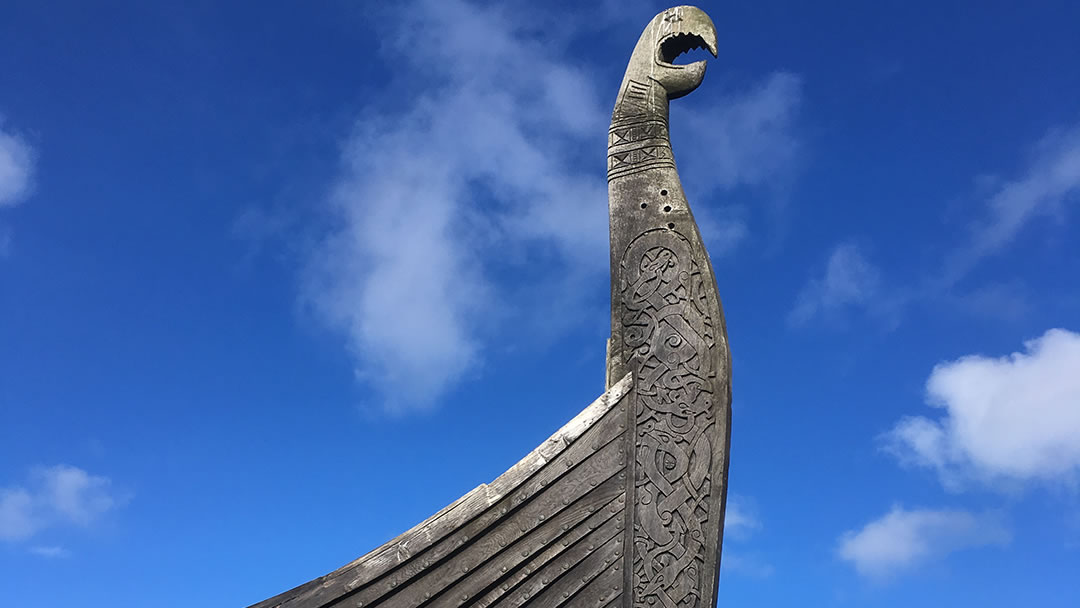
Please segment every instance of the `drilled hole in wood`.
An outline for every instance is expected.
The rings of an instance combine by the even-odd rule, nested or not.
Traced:
[[[642,209],[643,209],[647,208],[648,204],[646,202],[642,202],[640,205]]]
[[[675,225],[674,223],[668,223],[667,226],[670,229],[674,229]]]
[[[669,205],[667,205],[663,207],[664,212],[670,212],[672,209],[673,208]]]
[[[661,189],[660,191],[660,195],[663,196],[667,196],[668,192],[666,189]]]

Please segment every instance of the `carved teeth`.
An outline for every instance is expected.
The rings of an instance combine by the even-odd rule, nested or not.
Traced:
[[[679,56],[691,50],[698,49],[709,50],[705,40],[699,35],[691,33],[680,33],[666,39],[661,42],[661,57],[664,62],[670,64]]]

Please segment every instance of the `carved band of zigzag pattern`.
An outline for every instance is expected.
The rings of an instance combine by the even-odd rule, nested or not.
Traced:
[[[613,126],[609,131],[609,147],[652,139],[668,139],[668,127],[666,121],[658,120],[649,121]]]
[[[608,167],[609,171],[615,171],[627,167],[638,164],[664,160],[669,160],[672,158],[670,146],[665,145],[654,145],[650,146],[641,147],[609,154],[608,161]]]
[[[675,167],[669,144],[661,144],[641,147],[610,153],[608,157],[608,180],[655,166]]]

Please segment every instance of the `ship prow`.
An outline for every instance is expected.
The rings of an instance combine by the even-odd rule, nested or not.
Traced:
[[[467,606],[595,606],[619,606],[625,581],[627,459],[633,448],[632,433],[626,432],[631,416],[633,378],[629,373],[558,431],[494,481],[481,485],[400,536],[335,571],[257,604],[250,608],[317,608],[332,607],[439,608]]]
[[[257,605],[252,608],[445,608],[470,607],[709,608],[716,606],[728,478],[731,419],[731,360],[725,321],[712,265],[676,169],[669,134],[669,102],[696,90],[705,74],[705,63],[673,64],[679,53],[700,46],[717,55],[717,35],[712,20],[698,8],[680,5],[657,14],[643,31],[629,61],[614,109],[608,136],[608,192],[611,257],[611,337],[608,343],[606,392],[548,440],[492,483],[482,485],[403,535],[334,572]]]

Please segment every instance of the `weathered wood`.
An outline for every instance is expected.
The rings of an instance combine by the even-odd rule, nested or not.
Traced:
[[[730,359],[724,320],[712,267],[676,171],[668,135],[668,100],[690,93],[704,77],[704,61],[682,66],[670,63],[679,52],[698,45],[716,54],[716,34],[710,19],[699,9],[680,6],[657,15],[644,31],[630,59],[611,120],[608,163],[612,283],[612,331],[607,350],[607,392],[491,484],[483,484],[402,535],[336,571],[257,604],[250,608],[517,608],[528,605],[540,608],[708,608],[715,604],[726,493],[730,431]]]
[[[698,8],[682,6],[659,13],[644,30],[630,58],[612,116],[608,153],[609,207],[611,250],[611,341],[609,345],[609,380],[632,372],[634,379],[633,439],[630,446],[632,478],[627,485],[627,514],[633,549],[626,557],[625,582],[627,606],[712,607],[716,600],[727,483],[730,423],[730,360],[725,325],[712,266],[676,170],[668,129],[669,101],[694,91],[704,78],[705,61],[676,66],[673,59],[686,50],[703,47],[716,56],[716,31],[709,17]]]
[[[625,476],[617,478],[625,464],[624,441],[618,440],[625,431],[627,409],[625,405],[632,380],[628,376],[611,388],[538,447],[494,481],[480,486],[402,535],[338,570],[255,605],[250,608],[320,608],[346,602],[351,606],[385,602],[395,606],[411,605],[395,599],[412,581],[473,545],[487,533],[508,530],[497,525],[507,519],[520,524],[526,516],[532,518],[519,536],[540,526],[542,518],[549,520],[609,479],[615,480],[595,500],[624,493]],[[438,595],[440,590],[430,591],[425,602]],[[582,509],[593,508],[581,502]]]

